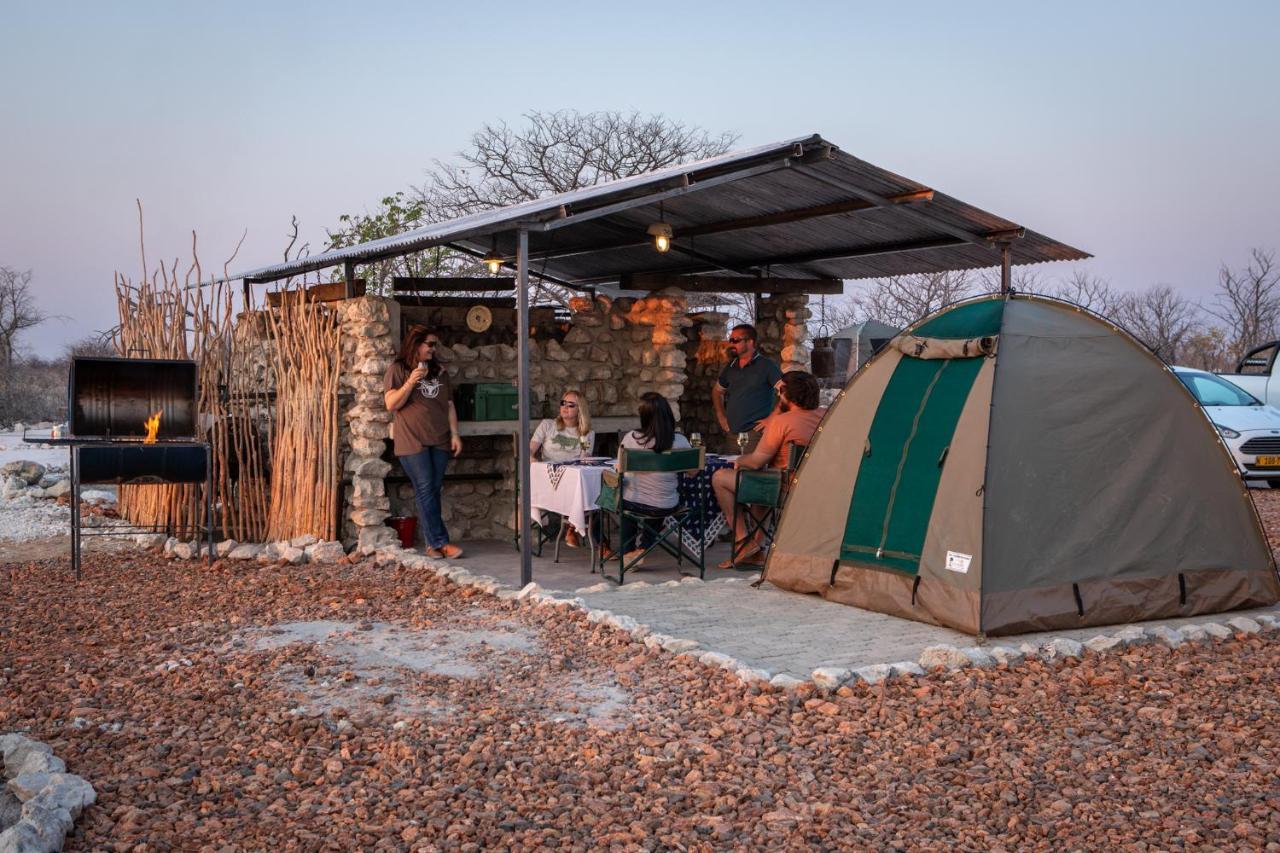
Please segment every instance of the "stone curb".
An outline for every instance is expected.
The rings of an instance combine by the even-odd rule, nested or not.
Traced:
[[[1009,668],[1034,660],[1050,663],[1082,658],[1087,654],[1110,654],[1141,645],[1160,644],[1174,650],[1186,643],[1229,639],[1239,634],[1280,633],[1280,611],[1251,617],[1216,614],[1225,621],[1185,625],[1177,629],[1166,626],[1124,625],[1108,635],[1098,635],[1082,643],[1066,637],[1052,637],[1035,646],[1024,642],[1019,648],[997,645],[959,647],[943,644],[927,647],[916,661],[874,664],[852,669],[820,667],[805,677],[753,668],[726,654],[703,648],[697,640],[659,634],[627,615],[589,606],[581,595],[629,593],[692,584],[732,584],[752,581],[751,577],[716,578],[708,582],[693,576],[654,584],[642,581],[621,586],[605,581],[575,589],[570,597],[547,592],[535,582],[516,590],[489,576],[470,573],[467,568],[394,546],[371,552],[378,562],[394,562],[410,568],[427,569],[461,587],[472,587],[502,600],[539,608],[573,609],[583,612],[589,622],[620,630],[648,647],[731,674],[745,685],[766,683],[790,691],[808,685],[827,693],[858,683],[869,685],[971,668],[988,669],[1003,665]]]
[[[8,791],[22,803],[20,819],[0,833],[0,851],[22,851],[26,853],[42,853],[62,850],[64,841],[83,809],[96,801],[96,793],[91,785],[79,776],[65,772],[65,763],[55,756],[49,746],[16,733],[0,735],[0,750]]]

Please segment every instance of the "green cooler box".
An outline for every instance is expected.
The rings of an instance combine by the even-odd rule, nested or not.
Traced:
[[[454,400],[459,420],[471,421],[517,420],[518,394],[517,388],[507,383],[465,383],[457,386],[454,396]]]

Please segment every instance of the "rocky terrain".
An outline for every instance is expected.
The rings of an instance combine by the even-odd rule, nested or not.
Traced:
[[[344,849],[604,847],[634,849],[782,846],[1002,849],[1055,846],[1140,849],[1208,846],[1280,850],[1280,640],[1268,633],[1169,649],[1157,644],[1075,660],[963,671],[823,693],[810,685],[794,691],[743,685],[728,673],[651,649],[576,612],[502,601],[420,571],[366,562],[297,565],[167,560],[158,554],[99,554],[76,586],[64,560],[7,565],[0,590],[0,731],[18,731],[45,742],[98,792],[68,838],[68,849]]]

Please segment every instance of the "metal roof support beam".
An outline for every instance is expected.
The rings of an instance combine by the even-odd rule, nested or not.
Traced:
[[[942,221],[927,214],[907,206],[897,206],[898,215],[908,218],[932,229],[938,230],[964,241],[993,250],[998,248],[992,240],[997,238],[1002,239],[1021,238],[1025,232],[1022,228],[993,235],[978,234]],[[859,187],[840,179],[824,174],[818,167],[803,165],[794,167],[796,172],[832,188],[838,189],[866,200],[880,207],[893,207],[887,198]]]
[[[532,569],[529,420],[530,416],[529,305],[529,264],[528,231],[522,228],[517,231],[516,276],[517,318],[518,388],[517,471],[519,498],[520,570],[521,588],[532,582]]]
[[[652,273],[623,276],[619,285],[624,289],[656,291],[669,287],[677,287],[688,293],[783,293],[801,292],[812,294],[843,294],[843,281],[838,279],[818,278],[797,278],[693,275],[687,276]]]
[[[863,199],[856,199],[842,202],[782,211],[774,213],[674,229],[674,241],[695,237],[797,222],[847,213],[876,209],[876,205]],[[560,259],[612,251],[639,248],[649,245],[650,241],[645,239],[592,247],[574,248],[544,254],[543,258]],[[886,198],[891,204],[919,203],[932,200],[934,190],[923,190],[897,194]],[[673,242],[672,250],[680,249],[680,242]]]
[[[584,292],[587,288],[583,285],[541,272],[536,274],[537,278],[562,286]],[[470,256],[481,259],[485,258],[485,253],[465,246],[459,243],[450,243],[443,244],[448,248]],[[504,267],[512,268],[510,264],[503,263]]]

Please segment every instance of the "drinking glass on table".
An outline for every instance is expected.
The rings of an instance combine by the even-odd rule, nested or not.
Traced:
[[[749,441],[749,434],[746,432],[738,432],[736,441],[741,455],[744,453]]]
[[[590,441],[588,435],[580,435],[578,440],[580,448],[580,458],[585,459],[587,458],[590,450]]]
[[[690,435],[690,444],[694,449],[702,447],[702,436],[700,432],[692,432]]]

